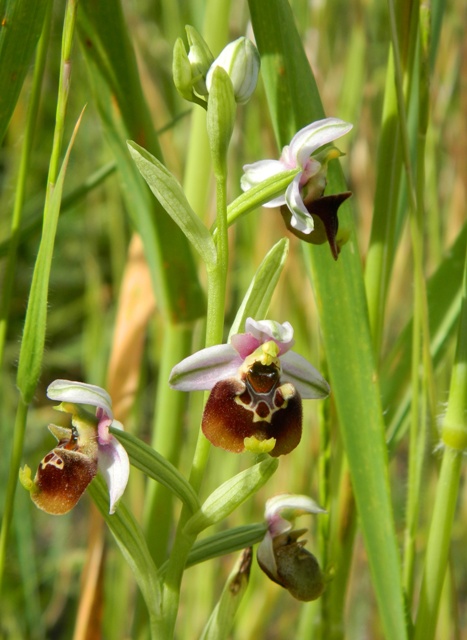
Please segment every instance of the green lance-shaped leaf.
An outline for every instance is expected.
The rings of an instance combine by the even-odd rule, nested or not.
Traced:
[[[44,216],[43,232],[34,270],[27,310],[18,366],[17,384],[26,405],[32,400],[40,374],[44,349],[46,326],[48,291],[49,282],[55,239],[65,175],[71,151],[82,117],[83,111],[76,124],[62,164],[61,168]]]
[[[47,6],[50,0],[6,0],[0,4],[0,142],[2,142],[26,75],[30,67],[31,59],[40,36]]]
[[[225,640],[229,637],[234,621],[235,616],[248,586],[252,559],[252,549],[250,547],[244,550],[227,579],[221,595],[200,637],[200,640]]]
[[[131,155],[139,171],[162,206],[180,228],[207,265],[213,265],[216,261],[216,249],[210,233],[190,206],[181,186],[165,166],[147,151],[134,142],[128,141],[128,147]]]
[[[276,286],[283,269],[288,254],[289,242],[286,238],[283,238],[271,248],[263,260],[255,274],[246,294],[238,311],[229,333],[229,341],[231,336],[244,330],[245,321],[249,317],[259,320],[266,318],[267,312]]]
[[[270,457],[241,472],[225,482],[210,495],[203,504],[200,510],[189,519],[185,527],[185,532],[190,535],[196,535],[206,528],[224,519],[248,498],[261,488],[279,467],[277,458]]]
[[[156,567],[149,551],[141,528],[131,513],[124,504],[120,502],[117,512],[111,516],[108,512],[108,491],[102,477],[98,475],[88,487],[88,491],[106,522],[127,562],[131,568],[145,601],[150,617],[152,627],[161,616],[161,587]]]
[[[407,633],[400,570],[400,560],[394,524],[387,469],[387,455],[384,437],[385,428],[376,373],[361,266],[350,205],[344,202],[339,215],[341,221],[350,231],[349,242],[343,249],[338,262],[334,263],[327,248],[312,245],[303,247],[305,258],[310,267],[321,322],[320,326],[341,433],[347,456],[359,515],[384,632],[387,638],[407,639]],[[323,118],[324,114],[316,84],[296,28],[289,3],[285,0],[248,0],[257,44],[262,58],[262,74],[279,148],[288,144],[295,133],[310,122]],[[338,163],[330,163],[327,177],[329,193],[344,192],[346,186]]]
[[[131,464],[153,479],[165,486],[185,504],[192,514],[197,512],[200,506],[197,496],[192,487],[179,471],[165,458],[138,438],[127,432],[117,429],[111,428],[110,431],[124,446],[130,459]]]

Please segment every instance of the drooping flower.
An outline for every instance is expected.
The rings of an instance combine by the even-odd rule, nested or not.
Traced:
[[[283,494],[274,497],[266,502],[265,517],[268,527],[267,531],[257,550],[257,559],[260,566],[270,579],[288,590],[292,596],[301,601],[309,601],[317,599],[325,589],[325,579],[318,562],[314,555],[304,548],[306,541],[299,539],[308,529],[293,530],[293,524],[296,517],[308,513],[313,514],[326,513],[310,497],[301,495]]]
[[[295,448],[301,439],[302,425],[302,398],[324,398],[330,393],[329,385],[315,368],[304,358],[291,350],[294,343],[292,326],[287,321],[283,324],[270,320],[258,321],[248,318],[245,324],[246,333],[233,335],[230,343],[206,348],[190,356],[174,367],[169,380],[171,387],[184,391],[207,390],[211,391],[203,413],[202,424],[203,434],[215,445],[229,451],[239,453],[247,450],[255,452],[267,452],[274,456],[286,454]]]
[[[40,462],[35,478],[31,479],[31,471],[27,466],[19,472],[22,485],[30,491],[32,499],[37,506],[48,513],[59,515],[67,513],[74,507],[97,472],[99,468],[109,488],[110,504],[110,514],[114,513],[118,502],[125,489],[129,474],[129,460],[125,449],[109,431],[109,426],[123,430],[123,425],[113,418],[111,399],[105,390],[95,385],[58,379],[49,385],[47,392],[48,398],[62,402],[55,409],[71,414],[71,429],[50,424],[49,429],[59,442]],[[79,405],[90,405],[96,407],[95,417]]]
[[[244,174],[241,179],[241,188],[246,191],[273,176],[287,170],[299,168],[301,169],[287,188],[286,192],[263,205],[267,207],[281,207],[282,214],[289,230],[300,238],[312,243],[319,244],[328,240],[334,257],[337,258],[339,248],[336,239],[338,225],[337,210],[341,203],[350,196],[350,191],[335,195],[323,196],[326,184],[327,165],[329,161],[340,156],[340,151],[334,147],[323,149],[321,148],[346,134],[352,129],[352,125],[337,118],[327,118],[312,123],[299,131],[283,149],[279,160],[263,160],[243,166]],[[316,227],[318,233],[311,234]]]

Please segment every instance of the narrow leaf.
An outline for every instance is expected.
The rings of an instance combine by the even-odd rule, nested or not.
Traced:
[[[128,141],[128,147],[131,155],[139,171],[162,206],[180,228],[206,264],[211,265],[215,264],[216,258],[216,251],[214,243],[208,230],[190,206],[179,183],[160,161],[134,142]]]
[[[244,330],[245,321],[249,317],[259,320],[266,318],[267,312],[276,286],[283,269],[288,254],[289,242],[286,238],[283,238],[271,248],[263,260],[255,274],[246,294],[238,311],[229,333],[229,341],[231,336]]]
[[[44,227],[38,254],[35,265],[28,304],[18,366],[17,383],[25,403],[29,403],[33,397],[40,374],[44,348],[46,328],[48,290],[55,238],[59,214],[64,181],[71,150],[79,128],[84,109],[76,124],[69,144],[47,209],[44,213]]]
[[[184,531],[189,534],[197,534],[207,527],[223,520],[248,498],[261,488],[279,467],[277,458],[268,457],[268,458],[238,474],[224,483],[213,492],[203,504],[200,510],[188,520]]]
[[[165,486],[185,504],[192,514],[198,510],[200,505],[196,494],[191,486],[178,470],[167,460],[153,449],[136,437],[129,433],[111,427],[110,431],[124,446],[130,459],[131,464],[153,479]]]
[[[0,33],[0,144],[3,139],[25,78],[30,66],[31,59],[40,36],[47,6],[50,0],[7,0],[2,6]]]

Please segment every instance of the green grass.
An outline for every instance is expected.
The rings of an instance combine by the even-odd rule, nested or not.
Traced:
[[[1,443],[0,638],[83,638],[90,626],[105,638],[199,638],[216,605],[226,638],[397,639],[461,638],[466,627],[465,541],[467,522],[461,503],[466,421],[465,326],[465,113],[461,96],[462,3],[399,4],[315,3],[275,0],[120,3],[116,0],[59,3],[36,2],[31,12],[23,1],[5,0],[0,4],[0,425]],[[173,366],[194,351],[227,340],[251,314],[293,324],[296,350],[312,362],[331,383],[330,399],[304,402],[303,441],[273,469],[249,452],[237,455],[210,446],[199,432],[203,396],[172,391],[166,382]],[[107,516],[105,486],[96,482],[70,514],[56,518],[37,510],[17,480],[20,464],[34,468],[54,444],[46,425],[66,420],[46,397],[47,384],[58,378],[83,381],[108,388],[134,464],[120,512]],[[347,240],[336,263],[327,245],[306,244],[288,232],[278,211],[257,206],[262,194],[241,195],[242,165],[275,157],[301,127],[328,115],[354,123],[353,131],[335,143],[345,155],[329,164],[326,193],[354,192],[339,210],[340,231]],[[314,603],[300,603],[253,565],[247,590],[234,602],[224,588],[242,547],[260,541],[265,500],[280,492],[311,495],[328,514],[300,517],[296,526],[309,528],[307,547],[319,560],[328,580],[324,595]],[[261,58],[260,83],[249,102],[234,109],[228,83],[220,77],[207,111],[178,96],[172,80],[172,49],[188,23],[201,31],[214,54],[245,32],[250,22]],[[203,527],[183,527],[201,503],[210,514],[192,516]],[[235,491],[226,490],[240,472]]]

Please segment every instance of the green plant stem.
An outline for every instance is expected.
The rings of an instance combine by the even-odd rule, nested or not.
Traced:
[[[459,490],[462,458],[467,450],[467,254],[466,256],[463,284],[463,304],[460,317],[457,348],[450,389],[448,406],[442,429],[442,441],[445,446],[434,506],[425,559],[424,573],[416,622],[414,640],[430,640],[434,637],[440,599],[448,562],[453,520]]]
[[[20,466],[23,449],[24,439],[28,410],[28,406],[20,397],[16,415],[13,440],[13,447],[10,460],[10,464],[7,484],[5,505],[2,518],[2,524],[0,536],[0,594],[4,573],[8,538],[13,514],[15,493],[18,480],[18,471]]]
[[[66,9],[64,23],[61,56],[61,65],[59,83],[54,136],[48,176],[48,185],[44,212],[48,212],[48,205],[60,168],[60,160],[65,123],[65,119],[71,78],[71,62],[70,58],[76,20],[76,16],[78,4],[78,0],[69,0]]]
[[[174,365],[188,355],[191,344],[192,332],[189,327],[167,324],[164,334],[163,346],[160,358],[159,375],[155,409],[152,444],[153,448],[170,462],[177,466],[182,445],[182,435],[183,415],[186,405],[186,395],[168,388],[167,380]],[[145,532],[150,552],[158,566],[165,560],[171,524],[173,494],[159,483],[149,483],[145,506]]]
[[[0,302],[0,366],[3,361],[5,342],[10,304],[16,268],[16,255],[20,237],[22,219],[26,185],[31,161],[31,154],[38,111],[43,77],[49,41],[52,7],[53,3],[49,0],[44,18],[43,30],[38,46],[31,93],[29,102],[18,176],[15,194],[15,198],[5,271],[2,288],[2,294]]]
[[[218,230],[217,241],[218,258],[216,264],[208,269],[208,294],[206,340],[206,347],[221,343],[223,339],[224,311],[228,257],[226,176],[217,176],[216,180],[217,210],[217,226]],[[181,515],[173,548],[169,560],[164,588],[163,605],[164,629],[164,638],[168,639],[173,636],[178,608],[181,582],[188,555],[196,539],[196,535],[187,534],[183,531],[188,515],[187,510],[183,509]],[[201,485],[207,463],[210,448],[210,444],[200,429],[191,469],[189,480],[194,489],[198,491]]]

